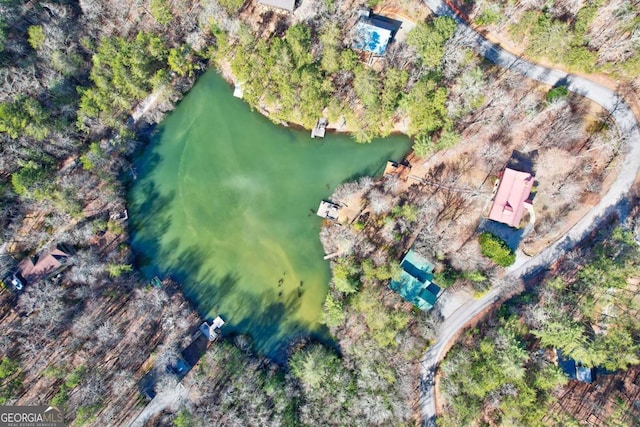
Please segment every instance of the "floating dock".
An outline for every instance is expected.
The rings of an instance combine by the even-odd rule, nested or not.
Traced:
[[[385,169],[382,176],[396,176],[403,181],[407,181],[407,179],[411,170],[411,166],[408,162],[404,161],[400,163],[392,161],[388,161],[386,165]]]
[[[340,206],[334,203],[327,201],[322,200],[316,214],[321,217],[337,221],[340,209]]]
[[[237,82],[236,81],[234,89],[233,96],[240,99],[243,99],[243,93],[242,84],[241,84]]]
[[[312,129],[311,133],[311,137],[313,138],[317,137],[324,138],[326,132],[326,128],[328,124],[328,120],[324,118],[320,118],[316,123],[315,127]]]

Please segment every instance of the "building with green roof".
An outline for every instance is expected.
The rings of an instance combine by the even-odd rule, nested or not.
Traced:
[[[442,292],[441,288],[432,281],[434,277],[433,272],[434,267],[423,257],[418,254],[410,249],[401,262],[402,273],[400,279],[391,281],[388,287],[398,293],[405,299],[421,310],[425,311],[429,310],[434,306],[437,299]]]

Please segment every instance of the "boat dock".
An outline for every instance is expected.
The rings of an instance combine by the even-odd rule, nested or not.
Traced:
[[[240,99],[243,99],[243,93],[242,84],[237,82],[236,81],[234,88],[233,96]]]
[[[312,129],[311,134],[311,138],[320,137],[320,138],[324,138],[326,132],[326,128],[328,124],[328,120],[325,118],[320,118],[316,123],[315,127]]]
[[[340,209],[340,206],[334,203],[327,201],[322,200],[316,214],[321,217],[337,221]]]

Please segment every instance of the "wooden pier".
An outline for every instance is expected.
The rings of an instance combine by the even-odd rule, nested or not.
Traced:
[[[328,124],[328,120],[324,118],[320,118],[316,123],[315,127],[312,129],[311,134],[311,138],[320,137],[320,138],[324,138],[326,132],[326,128]]]

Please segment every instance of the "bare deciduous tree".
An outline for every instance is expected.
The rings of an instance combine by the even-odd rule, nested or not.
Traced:
[[[100,344],[108,346],[115,342],[119,340],[122,335],[118,329],[110,320],[106,320],[97,328],[95,332],[95,336],[97,340]]]
[[[368,193],[367,198],[369,202],[369,206],[373,214],[379,215],[388,212],[392,208],[393,204],[393,198],[377,189],[373,189]]]

